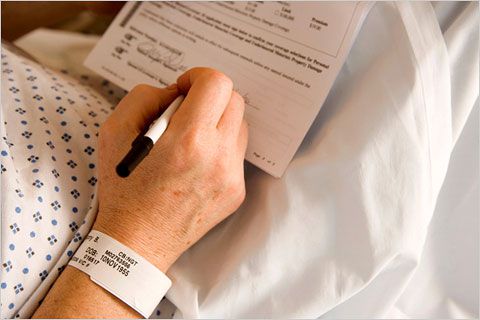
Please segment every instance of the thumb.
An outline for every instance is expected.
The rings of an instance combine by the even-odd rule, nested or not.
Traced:
[[[134,87],[119,103],[116,108],[107,121],[111,121],[117,124],[118,127],[128,128],[133,131],[134,134],[138,134],[145,130],[153,121],[157,119],[174,99],[178,96],[178,92],[176,84],[171,85],[168,87],[163,89],[143,84],[141,84]]]

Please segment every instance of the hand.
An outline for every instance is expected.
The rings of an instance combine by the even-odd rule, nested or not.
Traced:
[[[101,126],[99,138],[99,212],[93,228],[109,235],[131,248],[165,272],[178,257],[213,227],[237,209],[245,197],[243,163],[247,142],[247,123],[243,120],[244,102],[241,96],[233,90],[231,80],[215,70],[195,67],[179,77],[176,85],[162,89],[140,84],[124,97],[108,120]],[[127,178],[118,177],[114,168],[128,151],[132,141],[180,94],[185,94],[186,98],[173,116],[167,130],[154,146],[149,154]]]

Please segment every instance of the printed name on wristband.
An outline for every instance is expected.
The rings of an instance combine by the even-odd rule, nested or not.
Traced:
[[[147,319],[172,285],[170,279],[162,272],[145,259],[132,250],[107,235],[95,230],[91,231],[70,261],[70,265],[84,272],[90,276],[91,280],[99,285],[120,299],[138,312]]]

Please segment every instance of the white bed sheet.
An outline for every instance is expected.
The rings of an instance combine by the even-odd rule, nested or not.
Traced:
[[[433,5],[446,41],[451,63],[452,107],[460,112],[452,112],[453,117],[457,116],[457,133],[458,139],[452,153],[446,178],[439,196],[428,234],[420,264],[408,286],[396,304],[396,310],[402,314],[417,318],[478,318],[479,312],[479,215],[479,153],[479,102],[478,97],[469,116],[465,114],[469,111],[473,96],[468,97],[468,86],[478,86],[478,23],[479,19],[478,4],[474,10],[468,11],[469,2],[435,2]],[[477,67],[472,67],[472,61],[476,61]],[[458,34],[464,34],[463,39],[459,38]],[[467,121],[462,131],[461,128],[465,120]],[[469,22],[477,26],[468,27]],[[476,82],[471,80],[477,78]]]
[[[393,3],[376,3],[367,18],[349,57],[326,102],[284,177],[276,180],[247,164],[247,200],[237,213],[210,233],[203,240],[181,257],[169,273],[175,284],[168,296],[180,308],[177,317],[259,317],[264,316],[319,317],[478,317],[478,107],[471,113],[478,94],[478,3],[465,4]],[[58,32],[41,31],[19,40],[17,44],[46,64],[53,56],[56,63],[76,64],[80,61],[73,58],[72,42],[62,47]],[[55,33],[57,53],[54,57],[48,44]],[[460,135],[469,115],[470,119],[464,133]],[[448,175],[447,168],[452,150],[453,154]],[[88,42],[82,42],[86,49],[94,44]]]

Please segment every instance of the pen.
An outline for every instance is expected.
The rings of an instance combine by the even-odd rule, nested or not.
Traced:
[[[133,142],[130,150],[116,167],[117,174],[121,177],[128,177],[129,175],[136,167],[149,153],[153,146],[167,129],[170,119],[182,102],[184,98],[183,96],[179,96],[173,101],[158,119],[151,124],[148,130],[145,134],[140,134]]]

